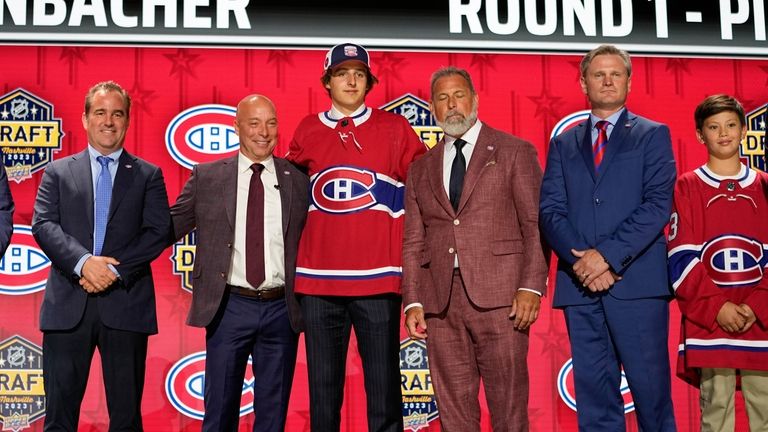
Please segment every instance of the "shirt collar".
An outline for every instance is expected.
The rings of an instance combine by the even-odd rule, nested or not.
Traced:
[[[87,147],[90,157],[93,161],[97,161],[98,156],[106,156],[110,158],[116,162],[120,157],[122,155],[123,149],[122,147],[116,151],[112,153],[107,155],[103,155],[99,152],[91,145],[89,144]]]
[[[467,143],[467,147],[472,148],[476,143],[478,139],[480,130],[482,126],[482,122],[478,119],[472,127],[460,137]],[[447,151],[453,148],[453,143],[458,139],[451,136],[445,135],[445,146]]]
[[[615,125],[619,118],[623,113],[626,109],[626,107],[622,107],[619,111],[616,112],[604,119],[598,117],[591,113],[590,114],[590,123],[593,129],[596,128],[595,124],[599,121],[608,121],[610,126],[615,126]]]
[[[238,172],[243,173],[249,171],[254,162],[252,161],[241,152],[238,152]],[[265,170],[271,173],[275,171],[274,157],[271,155],[264,160],[260,162],[263,165]]]
[[[367,106],[363,103],[360,107],[350,114],[346,115],[344,114],[333,105],[332,105],[330,110],[328,112],[329,116],[331,120],[338,120],[347,117],[354,119],[362,114],[367,110]]]

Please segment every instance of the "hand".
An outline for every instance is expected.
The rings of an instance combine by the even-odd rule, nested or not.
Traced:
[[[718,313],[716,319],[719,326],[727,332],[735,333],[741,331],[747,322],[746,318],[742,315],[740,307],[729,301],[727,301],[721,308]]]
[[[582,283],[583,286],[588,287],[596,279],[609,269],[610,267],[602,255],[595,249],[580,250],[571,249],[571,253],[576,257],[579,258],[572,267],[574,273]]]
[[[537,319],[540,306],[540,298],[541,296],[533,292],[525,290],[517,290],[514,297],[513,302],[509,316],[509,318],[514,320],[513,327],[518,330],[522,331],[528,329]]]
[[[745,318],[746,322],[744,326],[742,327],[741,332],[745,332],[755,323],[757,319],[755,314],[751,307],[744,303],[739,305],[739,313]]]
[[[591,292],[595,292],[606,291],[612,287],[616,282],[623,278],[610,270],[603,273],[599,276],[587,287]]]
[[[82,268],[82,277],[90,283],[91,287],[99,292],[104,290],[117,280],[116,274],[109,268],[108,264],[119,265],[119,263],[115,258],[103,256],[90,256],[85,262]]]
[[[79,281],[79,283],[86,292],[90,294],[96,294],[104,290],[98,288],[87,280],[85,277],[81,277]]]
[[[411,339],[418,339],[422,340],[427,338],[427,325],[424,316],[424,312],[423,308],[417,306],[409,309],[405,314],[405,320],[404,324]]]

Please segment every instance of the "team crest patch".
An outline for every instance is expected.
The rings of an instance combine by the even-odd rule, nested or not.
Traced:
[[[746,114],[747,133],[740,146],[740,155],[744,163],[752,168],[768,172],[768,167],[766,167],[766,123],[768,123],[768,103],[761,107]]]
[[[42,370],[42,348],[20,336],[14,335],[0,343],[0,422],[2,422],[2,431],[10,431],[17,432],[31,427],[31,424],[44,416],[46,410]]]
[[[557,377],[557,389],[561,399],[570,409],[577,412],[577,396],[575,392],[573,373],[573,364],[572,359],[568,359],[561,368]],[[623,398],[624,404],[624,414],[634,411],[635,407],[624,371],[622,369],[621,373],[620,392]]]
[[[0,148],[4,165],[9,179],[19,183],[31,177],[35,173],[45,168],[53,159],[53,153],[60,150],[63,135],[61,119],[53,117],[54,108],[52,104],[30,93],[23,89],[19,88],[0,97]]]
[[[205,363],[206,355],[205,350],[188,355],[172,365],[166,377],[165,384],[166,396],[173,407],[185,416],[198,420],[203,420],[205,412],[204,407]],[[241,417],[253,412],[253,397],[254,380],[252,369],[252,360],[249,356],[243,384],[239,413]]]
[[[318,210],[329,214],[346,214],[370,209],[389,213],[394,219],[404,215],[404,184],[393,179],[383,174],[376,173],[364,168],[348,166],[333,166],[317,173],[310,178],[310,211]]]
[[[196,249],[196,230],[194,230],[186,235],[180,240],[173,245],[173,250],[170,259],[172,263],[172,273],[181,277],[181,288],[192,293],[192,277],[195,253]]]
[[[178,163],[186,168],[191,169],[198,163],[215,161],[223,157],[235,155],[239,148],[239,138],[236,133],[234,127],[236,111],[234,107],[223,105],[210,104],[192,107],[176,115],[170,122],[166,130],[166,147],[171,157]]]
[[[413,129],[425,145],[429,148],[434,147],[439,141],[443,135],[442,129],[437,125],[430,110],[427,102],[409,93],[408,93],[380,107],[382,110],[401,115],[406,118]]]
[[[401,341],[400,350],[401,385],[403,421],[405,430],[417,431],[422,428],[428,427],[429,423],[439,417],[435,396],[432,386],[431,377],[428,367],[428,358],[426,345],[423,341],[417,340],[405,339]]]
[[[763,275],[763,269],[768,263],[764,253],[764,245],[758,241],[739,235],[733,234],[719,236],[707,242],[701,252],[701,260],[714,283],[721,287],[753,285],[761,280]]]
[[[26,225],[14,225],[10,244],[5,254],[0,260],[0,295],[22,295],[34,293],[44,289],[48,276],[48,272],[51,264],[49,259],[38,246],[32,234],[31,227]]]

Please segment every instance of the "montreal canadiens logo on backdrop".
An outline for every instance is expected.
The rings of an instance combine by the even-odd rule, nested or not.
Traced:
[[[561,368],[557,377],[557,386],[558,392],[563,402],[571,409],[577,412],[577,398],[575,394],[573,374],[573,368],[572,359],[568,359]],[[620,391],[624,401],[624,410],[625,414],[634,411],[635,407],[626,378],[624,371],[622,369],[621,374]]]
[[[570,129],[580,123],[589,119],[590,110],[583,110],[576,112],[572,113],[562,118],[553,128],[550,135],[550,139],[551,139]]]
[[[14,225],[10,244],[5,254],[0,261],[0,294],[13,295],[21,295],[33,293],[44,289],[47,280],[50,261],[37,244],[32,234],[31,227],[26,225]]]
[[[206,355],[204,350],[189,355],[179,360],[170,368],[165,381],[165,390],[167,398],[173,407],[185,416],[198,420],[202,420],[205,412],[204,405],[205,361]],[[249,356],[242,392],[239,415],[243,416],[253,412],[253,395],[254,379],[251,366],[253,362]]]
[[[406,430],[417,431],[422,428],[428,427],[429,423],[439,417],[438,411],[431,380],[431,376],[428,368],[429,364],[426,345],[422,340],[403,339],[400,345],[400,359],[402,406],[403,423]]]
[[[763,269],[767,261],[764,251],[764,245],[758,241],[739,235],[724,235],[715,238],[706,243],[701,252],[701,261],[707,269],[708,273],[716,284],[723,286],[738,286],[752,284],[762,279]]]
[[[404,185],[389,177],[363,168],[344,166],[335,166],[326,169],[314,175],[311,180],[311,200],[310,211],[317,210],[334,214],[346,214],[368,209],[386,211],[394,217],[402,216],[404,209]]]
[[[176,162],[189,169],[199,163],[214,161],[226,156],[234,155],[239,150],[239,140],[233,125],[235,119],[236,109],[230,106],[213,104],[209,104],[192,107],[180,113],[170,121],[166,131],[166,146],[169,153]]]
[[[765,159],[766,131],[768,120],[768,104],[765,104],[760,107],[746,114],[747,133],[740,147],[740,154],[744,163],[753,168],[768,172]]]
[[[407,93],[402,96],[388,103],[381,106],[380,109],[403,116],[408,121],[412,128],[427,147],[431,148],[435,146],[443,136],[442,130],[436,123],[429,108],[429,104],[425,101],[409,93]]]
[[[42,368],[43,353],[41,347],[18,335],[15,335],[0,342],[0,421],[2,425],[2,431],[9,431],[17,432],[31,427],[32,423],[42,418],[45,414],[46,409]]]

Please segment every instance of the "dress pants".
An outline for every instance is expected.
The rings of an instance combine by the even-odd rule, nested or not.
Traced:
[[[480,382],[482,378],[494,432],[523,432],[529,430],[528,409],[529,381],[527,364],[528,332],[515,330],[509,316],[510,308],[482,309],[474,305],[470,300],[459,272],[455,270],[449,303],[445,311],[437,315],[427,314],[429,368],[437,400],[442,432],[480,431],[480,405],[478,399]]]
[[[74,329],[65,331],[45,331],[43,337],[43,372],[46,397],[46,414],[44,428],[45,432],[62,431],[72,432],[77,431],[81,403],[85,392],[94,350],[98,347],[102,362],[102,370],[109,417],[109,431],[142,431],[141,403],[145,374],[148,334],[112,329],[101,323],[96,295],[89,295],[82,320]]]
[[[670,360],[668,350],[668,336],[669,304],[667,298],[654,298],[622,300],[607,294],[594,303],[566,307],[564,311],[573,358],[573,368],[579,430],[586,432],[622,432],[626,430],[622,395],[620,394],[621,366],[623,366],[633,399],[640,432],[676,432],[671,393]]]
[[[340,415],[343,399],[346,359],[351,328],[354,327],[363,368],[367,407],[368,431],[373,432],[403,432],[402,413],[402,403],[399,362],[399,334],[401,310],[401,297],[393,295],[357,297],[304,296],[299,299],[305,324],[305,336],[308,367],[310,399],[310,420],[312,432],[339,432],[341,422]]]
[[[700,394],[701,426],[701,432],[733,432],[735,428],[735,400],[737,371],[733,369],[721,368],[701,368]],[[741,387],[749,422],[750,432],[768,431],[768,371],[746,370],[742,369],[738,372],[741,377]]]
[[[227,294],[213,321],[206,329],[206,357],[204,395],[205,413],[202,430],[208,432],[236,432],[238,428],[245,371],[249,355],[252,359],[252,369],[254,377],[254,398],[253,407],[255,416],[253,432],[278,432],[284,430],[297,353],[298,336],[291,327],[285,299],[266,301],[234,294]]]

